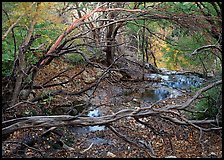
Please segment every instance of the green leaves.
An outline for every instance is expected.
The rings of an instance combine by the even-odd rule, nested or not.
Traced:
[[[127,27],[131,32],[135,32],[135,33],[139,31],[139,29],[141,29],[144,24],[144,20],[137,20],[134,22],[129,21],[131,22],[127,22]]]
[[[2,74],[3,76],[7,76],[11,74],[11,67],[13,66],[14,56],[14,47],[12,43],[9,43],[7,39],[6,40],[2,42],[2,52],[3,50],[2,59]]]
[[[206,98],[204,98],[200,100],[199,101],[194,107],[197,112],[198,113],[194,113],[192,116],[193,119],[203,120],[204,119],[215,119],[217,114],[218,114],[220,105],[219,103],[222,101],[220,101],[221,95],[220,96],[221,91],[221,87],[217,86],[209,90],[202,94]]]
[[[198,8],[194,2],[165,2],[163,3],[159,6],[166,8],[166,12],[167,11],[171,13],[183,13],[190,14],[197,13],[195,12],[199,9]]]

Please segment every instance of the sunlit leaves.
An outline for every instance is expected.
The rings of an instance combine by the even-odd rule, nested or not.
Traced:
[[[195,3],[189,2],[164,2],[163,4],[162,2],[160,6],[164,8],[167,11],[171,13],[179,13],[194,14],[197,12],[194,12],[198,9]]]
[[[44,44],[45,48],[53,42],[59,35],[58,33],[63,32],[65,28],[65,24],[61,24],[61,19],[58,15],[55,9],[56,3],[50,2],[19,2],[21,3],[13,2],[4,2],[3,5],[4,14],[3,21],[3,33],[21,16],[22,16],[15,27],[13,28],[14,34],[12,37],[12,32],[9,33],[5,40],[3,44],[3,51],[4,55],[2,61],[4,66],[2,71],[3,73],[10,72],[14,60],[15,54],[18,54],[18,50],[20,46],[23,42],[29,28],[32,22],[35,22],[34,31],[33,35],[39,34],[41,37],[35,40],[30,48],[36,48],[42,44]],[[37,59],[32,52],[26,52],[26,58],[27,64],[32,64],[37,61]],[[13,37],[14,35],[16,44],[15,45]],[[15,52],[15,46],[17,51],[16,53]]]
[[[214,16],[218,16],[216,10],[215,12],[215,8],[211,5],[213,4],[206,2],[201,2],[203,6],[203,10],[205,13],[206,14],[213,15]]]
[[[189,62],[187,61],[186,56],[185,58],[183,52],[179,51],[177,48],[170,46],[172,45],[166,45],[168,46],[164,47],[163,51],[164,55],[163,57],[165,62],[168,69],[175,70],[179,70],[183,68],[181,67],[186,67],[186,64],[187,66]]]

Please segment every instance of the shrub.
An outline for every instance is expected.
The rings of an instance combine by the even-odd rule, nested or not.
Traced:
[[[195,119],[199,120],[208,119],[216,119],[218,114],[219,116],[218,118],[221,118],[220,115],[222,107],[222,86],[217,86],[210,89],[203,93],[204,98],[199,100],[194,107],[195,107],[195,111],[197,111],[197,112],[192,114],[192,118]]]
[[[77,64],[81,64],[85,62],[84,57],[83,59],[82,55],[78,54],[68,54],[65,56],[67,60],[71,63],[75,65]]]

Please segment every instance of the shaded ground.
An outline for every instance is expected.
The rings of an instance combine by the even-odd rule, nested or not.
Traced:
[[[94,131],[90,132],[88,126],[84,129],[79,127],[70,126],[57,128],[43,136],[43,132],[48,128],[39,128],[21,129],[11,134],[3,143],[3,157],[49,157],[53,158],[58,157],[83,158],[90,157],[95,158],[114,157],[131,158],[150,157],[149,150],[137,147],[126,142],[117,136],[109,129],[105,126],[104,130]],[[149,117],[141,119],[151,127],[147,127],[137,122],[132,118],[124,118],[111,124],[117,131],[131,140],[142,145],[151,146],[156,157],[164,157],[173,155],[179,158],[212,157],[210,156],[222,157],[222,133],[217,131],[200,134],[199,130],[185,125],[178,126],[167,121],[162,120],[158,117]],[[150,105],[138,99],[139,93],[146,88],[150,88],[151,83],[147,81],[137,82],[115,82],[109,77],[100,83],[94,94],[90,102],[93,105],[98,107],[102,115],[106,115],[111,114],[125,108],[135,108],[141,106],[145,106]],[[55,107],[61,104],[69,104],[75,101],[87,100],[92,93],[87,91],[87,95],[75,96],[63,96],[59,95],[52,99],[47,99],[37,105],[24,104],[17,107],[4,115],[8,119],[24,116],[37,115],[51,115]],[[36,81],[40,84],[53,76],[67,66],[57,61],[41,71]],[[84,83],[85,75],[81,74],[71,83],[61,86],[53,87],[48,90],[53,90],[62,88],[69,91],[77,91],[91,84]],[[172,98],[161,100],[156,107],[161,107],[168,104],[178,104],[186,101],[190,94],[185,94],[176,98]],[[72,69],[64,74],[70,77],[81,70],[83,66],[79,66]],[[96,75],[97,71],[90,68],[85,71],[90,75]],[[17,142],[22,142],[32,147],[25,147]],[[39,90],[36,94],[40,94],[44,90]],[[64,79],[69,78],[64,75]],[[61,81],[59,77],[56,81]],[[27,143],[29,140],[32,144]]]

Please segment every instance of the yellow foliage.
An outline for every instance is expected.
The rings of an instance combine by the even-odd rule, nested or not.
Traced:
[[[166,51],[169,51],[171,49],[168,47],[167,46]]]
[[[156,61],[157,67],[162,68],[167,68],[173,70],[182,70],[181,66],[177,63],[171,63],[173,64],[167,63],[168,59],[163,57],[165,53],[161,50],[165,48],[166,53],[167,52],[171,50],[170,49],[167,45],[165,41],[154,36],[153,37],[151,36],[148,41],[150,43],[148,47],[149,47],[149,52],[152,52],[154,54]],[[187,64],[187,62],[182,56],[178,55],[179,51],[177,50],[176,50],[174,52],[174,57],[176,60],[177,58],[179,62],[180,60],[182,64]],[[153,64],[154,64],[153,58],[149,53],[149,62]],[[166,35],[167,35],[167,31],[165,34]],[[168,32],[172,32],[170,31],[172,30],[168,31]]]
[[[36,22],[39,23],[47,21],[49,21],[53,23],[61,23],[62,20],[61,19],[54,10],[54,8],[57,3],[55,2],[19,2],[21,3],[17,3],[17,6],[13,12],[14,17],[16,20],[19,16],[24,15],[23,18],[25,22],[27,18],[28,19],[28,23],[29,22],[35,18]]]
[[[159,39],[155,37],[150,37],[149,43],[151,43],[151,49],[149,45],[149,48],[150,52],[152,52],[154,54],[156,61],[157,66],[160,68],[164,68],[168,67],[166,65],[166,63],[163,57],[163,52],[160,50],[165,47],[166,47],[166,46],[165,42],[160,39]],[[149,57],[149,62],[153,64],[154,63],[153,60],[152,56],[149,55],[150,59]]]

